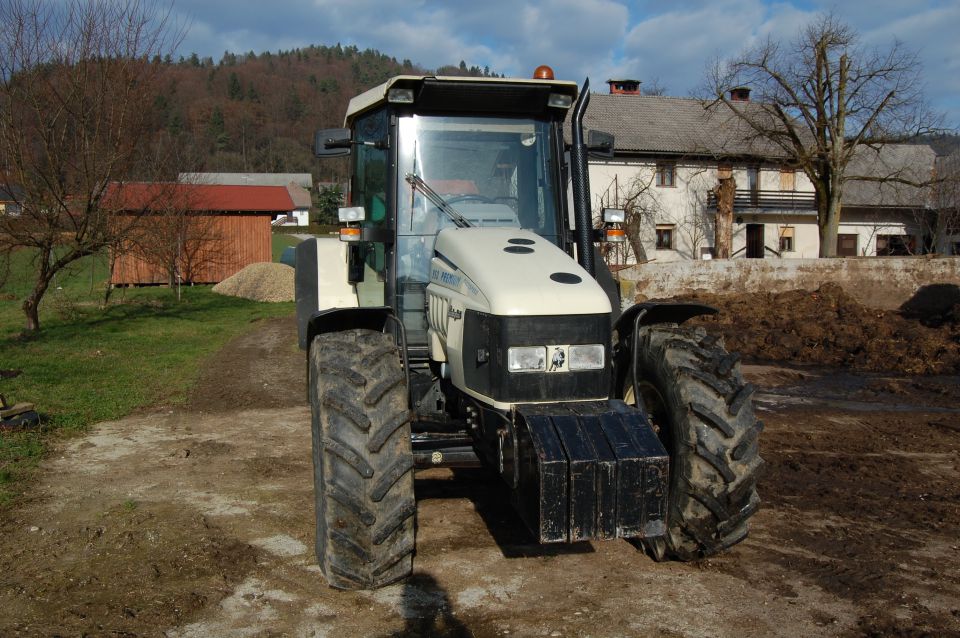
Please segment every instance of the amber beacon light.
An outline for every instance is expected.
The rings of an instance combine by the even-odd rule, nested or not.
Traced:
[[[541,65],[536,68],[534,72],[533,79],[549,80],[554,80],[554,74],[553,69],[549,66],[545,65]]]

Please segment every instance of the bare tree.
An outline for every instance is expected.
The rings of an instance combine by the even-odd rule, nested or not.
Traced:
[[[715,219],[715,229],[714,244],[717,259],[729,259],[732,254],[733,218],[734,204],[736,189],[736,182],[732,174],[718,178],[718,183],[713,190],[717,203],[717,211]]]
[[[123,216],[136,217],[141,223],[128,223],[129,231],[113,249],[127,265],[140,262],[153,272],[163,272],[169,288],[179,290],[179,284],[209,280],[209,272],[222,264],[222,250],[220,245],[223,235],[215,215],[203,214],[200,191],[191,183],[154,183],[118,186],[109,192],[107,199],[118,210],[124,210]]]
[[[643,96],[668,96],[668,89],[661,81],[659,77],[655,77],[646,82],[645,85],[640,89]]]
[[[806,174],[814,186],[817,199],[820,257],[835,256],[844,182],[861,176],[847,175],[846,168],[858,146],[878,146],[938,130],[941,119],[930,111],[923,97],[918,57],[897,43],[883,50],[871,50],[860,46],[856,32],[829,13],[808,24],[788,47],[770,39],[733,60],[717,64],[708,72],[707,89],[716,105],[722,102],[744,126],[745,134],[773,145]],[[741,85],[753,89],[757,98],[750,102],[733,100],[728,91]],[[918,184],[906,176],[893,175],[861,177],[867,179]]]
[[[708,213],[706,203],[706,192],[702,190],[694,191],[692,199],[687,204],[687,213],[680,216],[675,225],[677,234],[683,241],[678,243],[677,250],[682,252],[681,245],[686,247],[689,251],[689,258],[694,260],[701,259],[700,248],[710,240],[716,238],[716,232],[715,228],[720,218]]]
[[[650,171],[641,171],[623,185],[618,177],[611,181],[606,190],[599,199],[599,208],[609,207],[623,209],[625,213],[625,220],[623,227],[627,240],[626,244],[604,244],[605,257],[608,263],[643,263],[649,260],[643,243],[646,238],[644,230],[654,224],[656,213],[662,208],[654,190],[655,171],[652,166]]]
[[[917,216],[921,222],[927,224],[924,229],[928,234],[930,247],[934,250],[942,250],[948,254],[960,254],[954,247],[960,243],[960,149],[947,156],[938,158],[937,167],[937,180],[931,189],[930,210],[918,211]]]
[[[55,274],[80,258],[97,253],[117,240],[135,218],[122,219],[100,202],[107,184],[137,178],[154,178],[155,167],[148,162],[148,133],[159,59],[172,51],[181,35],[169,27],[169,11],[157,10],[153,4],[142,0],[68,0],[59,3],[40,0],[6,0],[0,4],[0,185],[19,188],[23,192],[19,217],[0,216],[0,254],[8,256],[15,250],[27,249],[34,252],[34,286],[21,305],[26,316],[26,331],[34,333],[40,330],[39,305]]]

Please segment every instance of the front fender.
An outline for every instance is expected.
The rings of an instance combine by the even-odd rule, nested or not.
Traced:
[[[704,304],[677,302],[643,302],[630,307],[624,311],[614,324],[614,329],[621,339],[632,330],[635,324],[642,326],[663,323],[673,323],[680,324],[696,316],[713,315],[719,312],[716,308]]]
[[[624,312],[614,324],[615,337],[613,361],[614,365],[613,384],[611,396],[620,397],[636,354],[635,349],[638,345],[632,341],[635,329],[648,325],[667,323],[680,324],[696,316],[713,315],[719,312],[715,307],[697,303],[643,302],[630,307]]]
[[[378,307],[332,308],[318,311],[311,314],[306,321],[306,329],[300,333],[300,348],[306,350],[316,335],[348,329],[356,328],[383,331],[387,321],[394,315],[391,307]]]

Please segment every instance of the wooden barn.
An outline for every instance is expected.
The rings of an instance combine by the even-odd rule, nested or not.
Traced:
[[[168,183],[129,183],[110,187],[101,203],[104,209],[112,212],[122,240],[114,254],[115,262],[111,281],[112,285],[141,285],[187,283],[217,283],[253,263],[271,261],[271,221],[278,215],[290,213],[295,207],[285,186],[246,186]]]

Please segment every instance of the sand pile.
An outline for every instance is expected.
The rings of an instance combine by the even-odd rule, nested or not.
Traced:
[[[294,301],[295,297],[294,286],[294,269],[287,265],[278,263],[263,262],[251,264],[213,287],[213,291],[220,294],[244,298],[264,302],[285,302]]]

